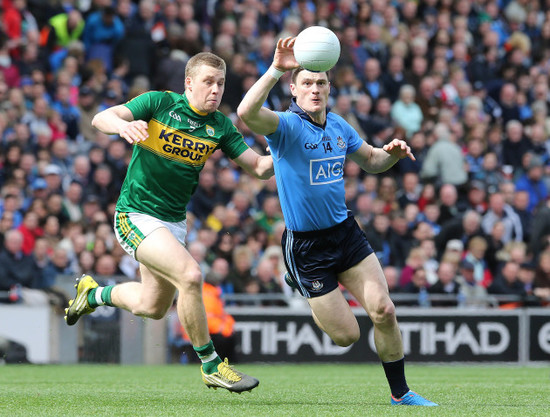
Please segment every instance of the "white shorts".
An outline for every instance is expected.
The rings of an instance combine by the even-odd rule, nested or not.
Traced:
[[[115,212],[114,221],[114,229],[117,240],[125,251],[135,259],[135,253],[142,240],[158,228],[164,227],[168,229],[180,243],[184,245],[187,232],[186,220],[178,222],[169,222],[158,219],[152,216],[140,213],[133,213]]]

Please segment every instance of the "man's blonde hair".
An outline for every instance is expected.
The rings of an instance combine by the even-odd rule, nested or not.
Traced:
[[[226,64],[224,60],[216,55],[212,53],[208,52],[202,52],[197,54],[190,58],[186,65],[185,72],[185,77],[195,77],[200,66],[205,65],[221,70],[225,73],[226,71]]]

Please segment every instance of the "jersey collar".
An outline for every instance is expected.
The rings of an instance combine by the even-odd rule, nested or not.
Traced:
[[[182,95],[183,99],[192,111],[198,115],[204,117],[209,115],[210,114],[206,112],[202,112],[194,107],[189,101],[187,97],[185,91]]]
[[[296,103],[296,99],[297,98],[293,97],[291,99],[291,103],[288,110],[289,111],[294,113],[301,117],[302,119],[306,120],[314,125],[323,129],[325,129],[329,111],[330,113],[330,107],[327,106],[326,113],[327,111],[327,117],[322,125],[312,120],[310,116]]]

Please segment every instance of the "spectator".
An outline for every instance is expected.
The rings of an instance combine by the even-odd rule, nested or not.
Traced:
[[[370,96],[373,101],[377,101],[381,97],[387,95],[381,76],[381,69],[379,60],[373,57],[366,60],[364,65],[363,74],[364,81],[363,82],[363,88],[366,94]]]
[[[438,254],[441,255],[445,247],[450,240],[456,239],[463,243],[466,243],[475,236],[482,236],[483,232],[481,228],[481,216],[477,212],[470,210],[465,212],[463,216],[453,219],[443,225],[439,234],[435,238]]]
[[[534,282],[534,294],[540,298],[544,299],[544,305],[550,305],[550,251],[546,250],[540,254],[537,264],[536,272]]]
[[[452,184],[443,184],[439,189],[439,199],[438,205],[440,213],[437,222],[439,225],[443,225],[448,221],[456,218],[461,214],[460,209],[458,205],[458,193],[456,187]],[[428,187],[429,182],[425,187]]]
[[[408,288],[409,283],[412,281],[412,278],[416,270],[423,267],[426,260],[426,255],[423,249],[419,247],[416,247],[411,249],[405,261],[405,264],[401,270],[399,281],[399,287],[403,289]]]
[[[545,205],[540,207],[535,214],[532,219],[530,230],[529,251],[534,258],[538,258],[539,254],[550,246],[550,199],[548,199]]]
[[[497,221],[501,222],[504,228],[504,233],[501,240],[504,244],[511,240],[522,241],[523,239],[523,230],[520,218],[511,206],[505,203],[504,196],[500,193],[497,192],[490,195],[489,200],[489,208],[482,218],[481,225],[486,235],[490,235],[494,225]]]
[[[531,154],[527,167],[527,172],[516,181],[516,191],[527,191],[529,194],[529,203],[526,209],[532,214],[534,214],[539,205],[547,199],[548,195],[548,189],[543,179],[544,167],[542,160],[537,155]]]
[[[474,264],[467,260],[462,260],[459,265],[459,272],[456,280],[460,287],[460,292],[464,298],[464,305],[467,307],[481,308],[482,307],[488,307],[489,305],[487,297],[488,295],[486,288],[479,284],[474,277],[474,271],[475,267]]]
[[[253,265],[253,253],[250,248],[244,245],[240,245],[235,247],[232,253],[232,267],[226,280],[233,285],[235,293],[244,293],[247,285],[250,281],[253,281],[252,271]]]
[[[493,277],[490,270],[489,270],[486,258],[486,254],[488,249],[488,244],[486,238],[481,236],[474,236],[468,243],[464,255],[464,259],[470,261],[474,266],[474,277],[478,283],[486,288],[491,284]]]
[[[540,302],[536,299],[535,292],[535,288],[534,283],[536,271],[536,264],[532,262],[524,262],[520,264],[518,272],[518,278],[519,282],[523,285],[524,292],[526,299],[524,305],[527,306],[540,306]]]
[[[442,101],[437,93],[435,81],[432,77],[426,75],[420,82],[419,89],[419,93],[416,97],[415,100],[422,112],[423,120],[427,120],[435,123],[440,110],[442,107]]]
[[[0,253],[0,291],[12,291],[16,294],[21,294],[21,300],[25,303],[31,305],[46,305],[50,302],[44,292],[33,288],[35,283],[40,274],[37,264],[31,255],[26,255],[22,252],[23,242],[23,237],[20,231],[16,230],[9,230],[5,235],[5,247]],[[14,301],[18,301],[18,296],[14,296]]]
[[[282,215],[278,198],[273,196],[265,199],[262,205],[262,210],[258,212],[256,216],[255,223],[260,227],[270,234],[272,231],[273,225],[282,220]]]
[[[519,296],[523,297],[525,294],[525,290],[523,285],[518,278],[519,266],[516,262],[508,261],[504,265],[500,274],[488,288],[488,292],[491,294],[509,296]],[[514,303],[518,300],[509,298],[499,301],[501,306],[505,306],[510,302]],[[511,304],[515,306],[517,304]]]
[[[402,188],[397,191],[398,196],[397,197],[400,209],[404,209],[406,205],[410,203],[417,204],[420,198],[422,187],[419,180],[418,174],[413,172],[408,172],[403,174],[402,183]]]
[[[530,150],[531,145],[528,139],[524,134],[524,129],[522,124],[517,120],[509,120],[505,126],[505,138],[502,144],[502,148],[503,164],[510,165],[515,169],[521,168],[524,154]]]
[[[393,120],[396,125],[401,127],[405,130],[407,138],[411,138],[413,134],[420,130],[423,119],[423,115],[421,109],[415,102],[416,93],[414,89],[411,85],[405,84],[399,90],[399,98],[392,106],[391,115]]]
[[[4,210],[1,216],[0,221],[0,251],[4,249],[5,238],[6,234],[9,230],[13,229],[13,225],[14,223],[13,221],[14,217],[13,212]]]
[[[119,41],[123,38],[125,30],[122,21],[116,14],[116,10],[111,6],[107,6],[99,10],[93,12],[86,17],[83,39],[86,49],[86,57],[88,61],[96,59],[100,60],[105,66],[106,71],[109,72],[113,69],[113,59],[114,51]]]
[[[366,132],[363,131],[360,123],[352,109],[353,105],[351,96],[347,94],[342,93],[337,96],[335,105],[332,111],[340,116],[352,126],[358,133],[362,138],[366,138]]]
[[[44,39],[41,46],[43,46],[48,50],[49,54],[62,50],[66,50],[71,42],[78,41],[81,37],[84,30],[85,22],[80,11],[76,8],[73,8],[65,13],[56,14],[48,20],[48,23],[41,29],[41,37]]]
[[[42,274],[38,277],[35,286],[35,288],[43,290],[48,295],[51,305],[55,306],[58,313],[63,313],[64,309],[68,302],[69,297],[56,284],[57,277],[65,275],[72,276],[75,272],[71,266],[69,257],[67,251],[63,248],[57,246],[54,250],[52,255],[46,266],[42,270]]]
[[[22,224],[17,228],[21,234],[23,239],[21,250],[24,255],[29,256],[31,255],[33,251],[35,246],[35,242],[37,238],[42,236],[44,232],[42,227],[40,225],[38,216],[35,212],[31,211],[27,211],[24,216]]]
[[[405,305],[425,307],[429,307],[431,304],[429,297],[428,290],[428,284],[426,276],[426,271],[421,267],[413,271],[413,274],[410,282],[402,288],[402,292],[408,294],[413,294],[417,295],[416,300],[407,301],[401,304]]]
[[[155,1],[151,0],[140,0],[137,12],[131,16],[123,27],[123,36],[119,33],[120,27],[116,27],[118,38],[114,36],[111,42],[114,43],[117,56],[122,56],[128,61],[128,77],[133,79],[136,75],[145,75],[148,79],[153,75],[158,57],[156,51],[156,47],[162,43],[166,38],[166,33],[167,29],[162,20],[157,14]],[[117,40],[121,40],[119,44],[115,44]]]
[[[400,293],[401,289],[399,283],[399,269],[392,266],[387,266],[383,268],[383,269],[386,280],[390,294]]]
[[[418,110],[418,106],[414,103],[416,90],[411,84],[406,90],[410,90],[407,94],[413,93],[412,97],[404,97],[403,86],[406,85],[404,72],[404,66],[403,57],[397,55],[393,55],[389,59],[387,66],[387,72],[384,73],[382,77],[384,85],[384,88],[390,99],[393,102],[399,99],[407,106],[411,106]],[[418,118],[422,119],[418,114],[414,114]],[[408,98],[412,100],[407,101]],[[408,112],[411,112],[410,108]]]
[[[421,178],[426,181],[432,181],[442,184],[452,184],[458,186],[465,184],[467,180],[467,174],[464,168],[464,159],[460,147],[456,144],[454,136],[445,125],[439,123],[434,128],[434,135],[437,141],[430,147],[420,173]]]
[[[276,275],[275,269],[273,264],[268,258],[262,258],[259,262],[254,271],[253,275],[253,279],[259,283],[259,294],[284,294],[279,280]],[[274,301],[264,300],[261,305],[268,306],[286,306],[285,302],[281,300],[272,300]]]
[[[456,297],[452,300],[432,300],[432,306],[440,306],[444,307],[457,306],[457,302],[456,298],[459,293],[460,287],[456,277],[456,266],[452,263],[448,261],[442,261],[439,265],[437,272],[438,279],[434,284],[429,287],[428,292],[431,294],[438,294],[452,296]]]

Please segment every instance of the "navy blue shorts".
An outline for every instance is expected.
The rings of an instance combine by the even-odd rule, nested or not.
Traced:
[[[307,298],[317,297],[329,293],[338,287],[337,275],[351,268],[373,253],[372,249],[364,233],[360,228],[352,215],[343,222],[331,228],[313,231],[301,232],[292,231],[286,228],[282,237],[282,246],[286,268],[291,278],[301,294]]]

